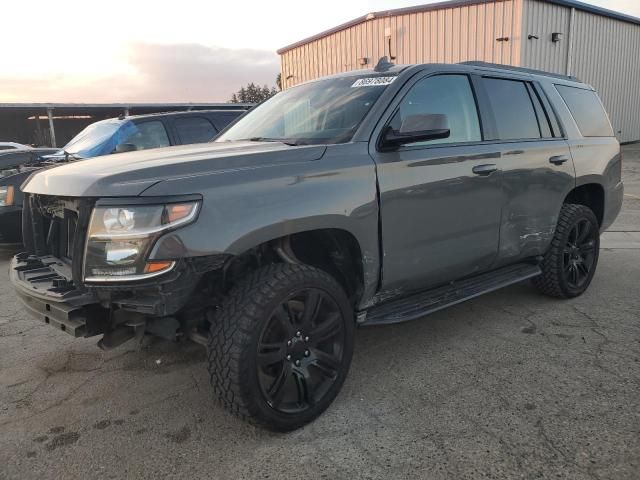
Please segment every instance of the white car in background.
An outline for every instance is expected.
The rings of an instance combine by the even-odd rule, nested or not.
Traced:
[[[5,150],[18,150],[31,149],[32,147],[27,145],[19,144],[21,143],[9,142],[0,142],[0,151]]]

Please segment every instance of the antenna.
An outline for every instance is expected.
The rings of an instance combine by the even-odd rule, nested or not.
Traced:
[[[390,62],[389,61],[387,56],[382,56],[384,57],[381,57],[374,69],[374,71],[379,72],[384,72],[388,70],[394,66],[394,64]]]

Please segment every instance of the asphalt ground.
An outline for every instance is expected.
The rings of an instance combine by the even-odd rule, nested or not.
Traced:
[[[139,351],[127,345],[106,353],[97,348],[95,339],[77,339],[30,318],[19,305],[6,276],[10,252],[0,251],[0,478],[157,478],[266,479],[294,478],[307,479],[497,478],[640,479],[640,237],[640,145],[625,148],[624,174],[627,194],[622,214],[610,233],[604,235],[598,272],[588,293],[572,301],[557,301],[541,296],[525,283],[474,300],[408,324],[359,330],[352,369],[340,396],[321,418],[301,430],[287,434],[274,434],[251,427],[225,413],[213,401],[206,371],[204,348],[193,344],[177,344],[155,341]]]

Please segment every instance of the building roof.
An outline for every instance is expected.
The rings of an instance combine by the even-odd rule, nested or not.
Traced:
[[[253,104],[235,103],[0,103],[0,111],[12,111],[41,110],[45,112],[50,108],[58,112],[63,111],[71,113],[75,111],[119,109],[151,109],[156,110],[160,108],[164,108],[170,110],[178,109],[183,110],[194,109],[210,109],[229,110],[246,109],[254,105]]]
[[[382,11],[372,12],[289,45],[277,50],[277,54],[282,54],[290,50],[354,26],[369,20],[377,18],[402,15],[450,8],[480,4],[491,3],[505,0],[451,0],[440,2]],[[640,18],[614,11],[575,0],[539,0],[563,6],[611,18],[622,21],[640,25]]]

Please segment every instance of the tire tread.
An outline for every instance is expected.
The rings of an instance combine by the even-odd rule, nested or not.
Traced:
[[[562,257],[565,244],[565,238],[571,228],[577,217],[584,216],[591,216],[597,225],[597,221],[593,212],[587,206],[576,204],[564,204],[561,209],[555,233],[550,247],[540,265],[542,274],[534,278],[532,281],[535,287],[542,293],[551,297],[564,299],[574,297],[562,286]]]
[[[211,385],[218,403],[229,412],[239,418],[255,425],[273,430],[283,430],[282,426],[262,415],[250,393],[248,385],[252,370],[247,355],[254,332],[266,313],[263,308],[277,298],[288,285],[312,281],[322,284],[330,283],[333,288],[342,289],[336,280],[327,273],[311,266],[296,264],[272,264],[255,271],[232,288],[219,309],[209,314],[210,328],[207,359]]]

